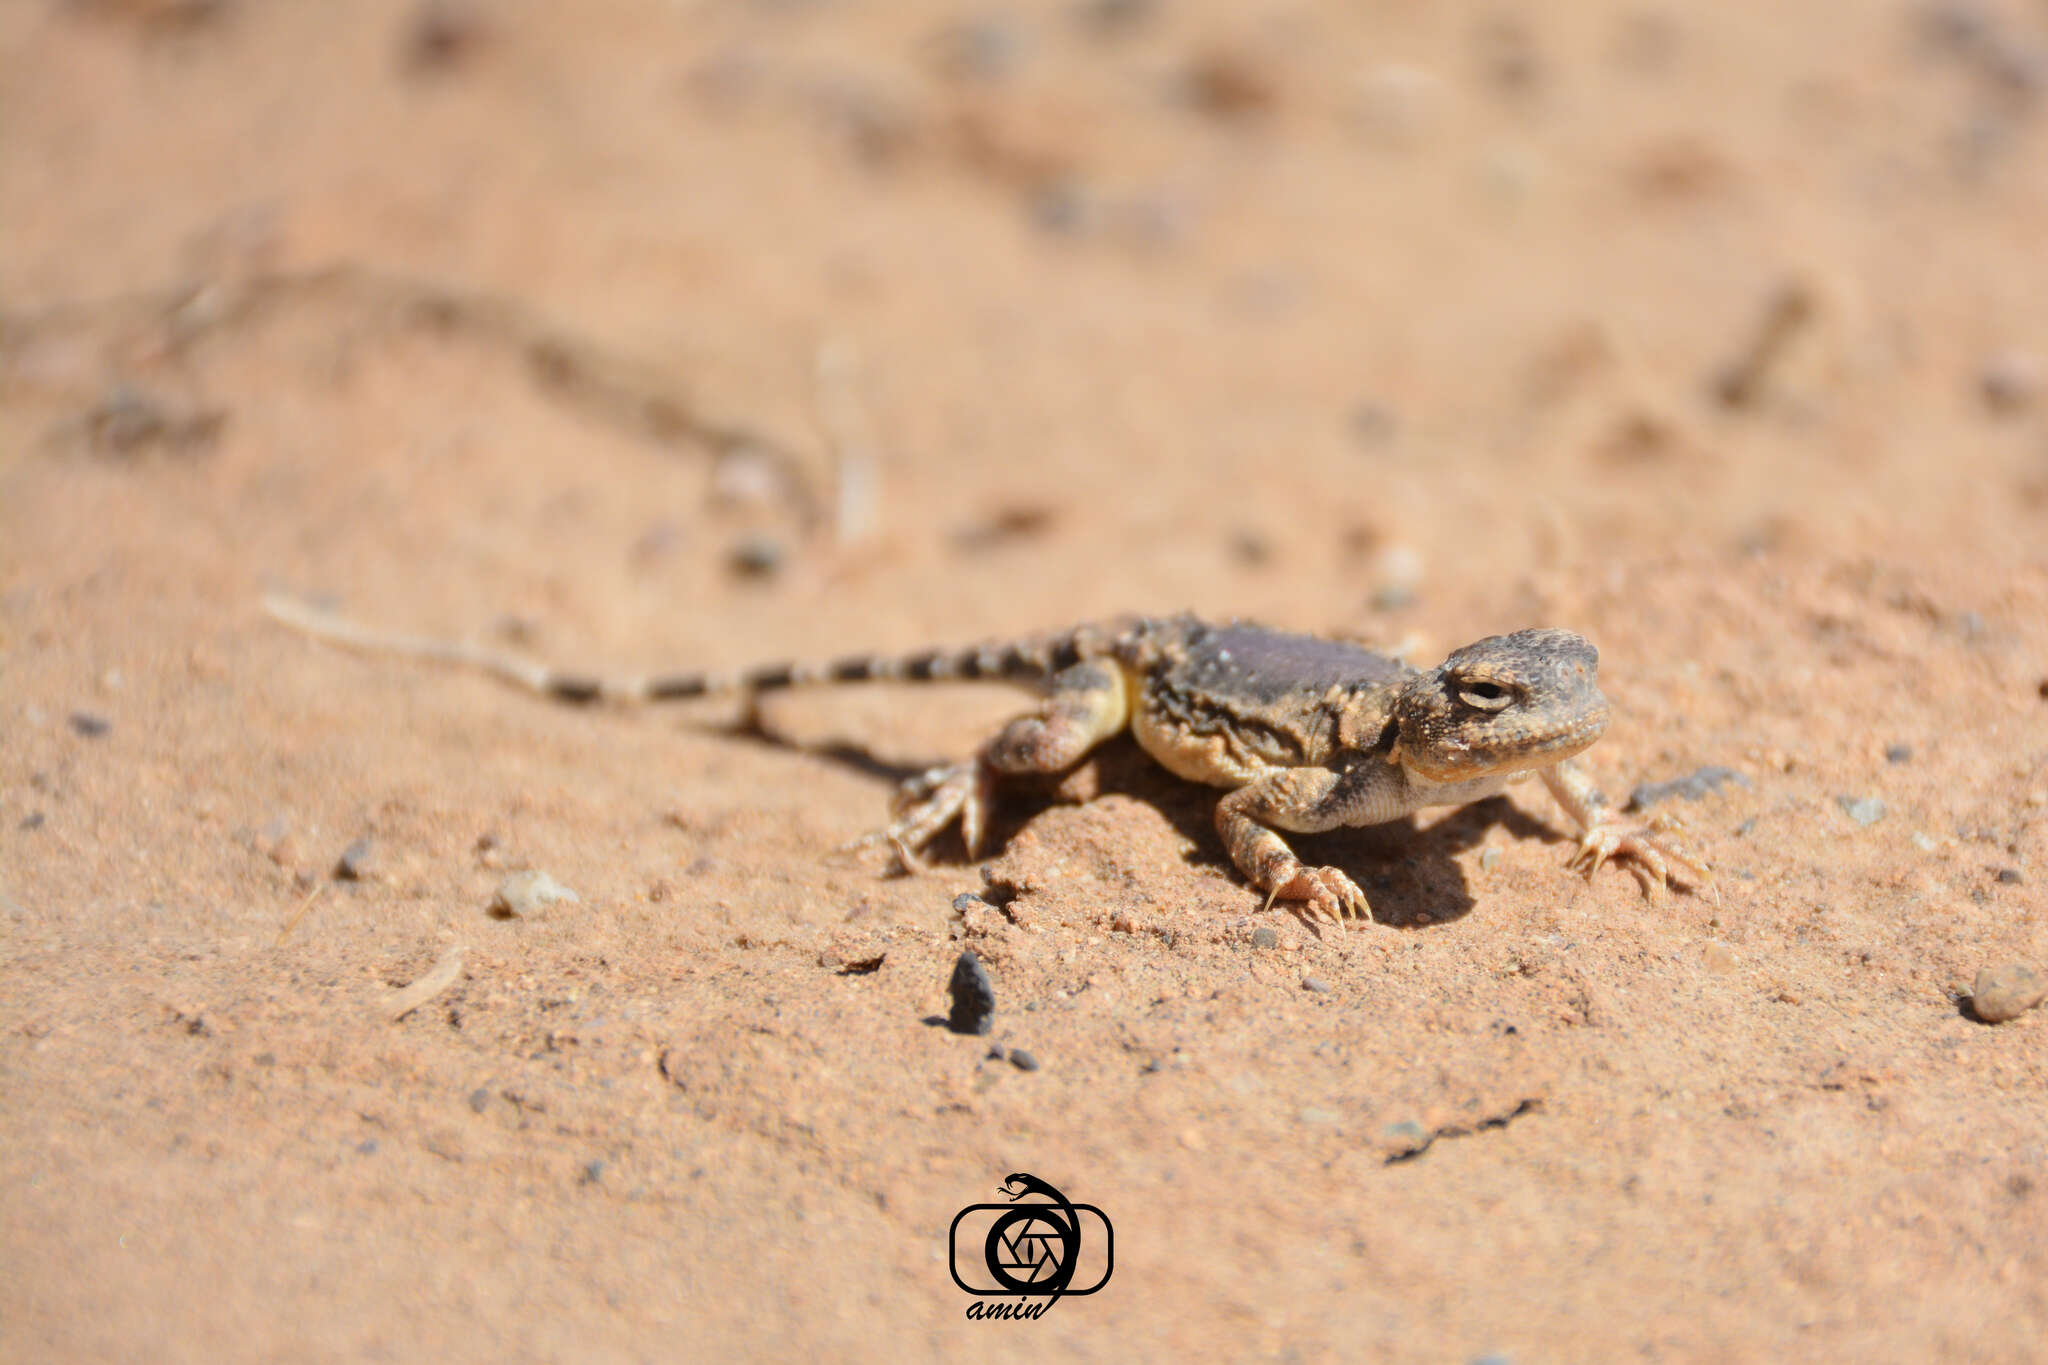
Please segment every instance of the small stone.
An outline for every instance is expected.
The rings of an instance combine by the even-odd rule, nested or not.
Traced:
[[[1903,743],[1896,743],[1886,747],[1884,754],[1887,761],[1894,764],[1909,762],[1913,755],[1913,750],[1911,746]]]
[[[341,855],[334,867],[332,874],[336,879],[350,881],[366,881],[374,875],[375,865],[375,855],[372,841],[367,835],[351,843]]]
[[[1028,1051],[1020,1048],[1011,1048],[1008,1052],[1008,1059],[1017,1069],[1028,1072],[1034,1072],[1040,1069],[1040,1064],[1035,1055]]]
[[[31,831],[41,828],[46,822],[45,812],[35,811],[24,817],[18,824],[18,828],[23,831]]]
[[[1482,872],[1492,872],[1498,865],[1503,854],[1499,847],[1490,845],[1481,850],[1479,857],[1479,865]]]
[[[2048,365],[2038,356],[2020,352],[2007,352],[1994,357],[1985,364],[1979,375],[1979,394],[1987,410],[1997,416],[2010,416],[2023,413],[2037,404],[2048,380]]]
[[[2026,881],[2023,875],[2019,870],[2012,868],[2001,868],[1996,875],[1996,879],[2000,884],[2011,885],[2022,885]]]
[[[788,554],[781,541],[775,537],[764,533],[753,533],[742,537],[731,548],[728,555],[729,565],[736,571],[749,577],[764,578],[772,576],[781,570]]]
[[[1269,927],[1260,927],[1252,933],[1252,942],[1254,947],[1262,949],[1272,949],[1277,947],[1279,940],[1277,932]]]
[[[987,902],[980,896],[971,892],[963,892],[955,897],[951,905],[955,913],[964,914],[977,907],[986,906]]]
[[[2048,996],[2048,978],[2025,964],[2011,963],[1998,967],[1982,969],[1976,976],[1970,999],[1971,1012],[1982,1022],[1995,1024],[2013,1019],[2033,1008]]]
[[[599,1183],[604,1173],[607,1163],[601,1159],[596,1159],[585,1163],[579,1174],[579,1184],[592,1185]]]
[[[1883,819],[1887,813],[1886,805],[1881,799],[1873,797],[1860,798],[1847,795],[1837,795],[1836,800],[1838,805],[1851,820],[1860,826],[1868,827]]]
[[[933,43],[934,58],[944,75],[963,80],[998,80],[1013,74],[1026,56],[1026,42],[1015,22],[998,13],[973,17],[953,25],[939,33]]]
[[[492,1097],[490,1090],[486,1088],[480,1087],[470,1093],[466,1102],[473,1112],[480,1115],[486,1111],[490,1104]]]
[[[574,891],[561,885],[545,873],[537,870],[525,870],[508,875],[498,886],[490,906],[490,914],[496,918],[507,919],[527,916],[558,902],[576,902],[580,899]]]
[[[1737,956],[1724,944],[1717,941],[1709,941],[1703,950],[1702,959],[1707,970],[1716,974],[1724,974],[1735,969],[1738,964]]]
[[[70,714],[68,721],[71,729],[79,736],[90,739],[102,737],[111,731],[111,721],[94,713],[83,711],[77,711]]]
[[[1920,831],[1914,831],[1910,837],[1911,841],[1920,852],[1933,852],[1938,847],[1938,843],[1932,836]]]
[[[1696,801],[1730,783],[1746,788],[1752,785],[1749,779],[1738,771],[1723,766],[1707,766],[1685,776],[1659,783],[1638,785],[1631,794],[1626,809],[1632,812],[1641,811],[1673,797]]]
[[[1302,981],[1303,988],[1309,992],[1323,994],[1330,993],[1331,987],[1319,977],[1313,976],[1305,976]]]
[[[970,1035],[985,1035],[990,1031],[996,1003],[992,981],[973,950],[965,950],[957,958],[948,987],[951,1000],[948,1028],[955,1033]]]
[[[1002,1044],[992,1044],[986,1056],[987,1060],[1000,1061],[1007,1060],[1007,1053]]]

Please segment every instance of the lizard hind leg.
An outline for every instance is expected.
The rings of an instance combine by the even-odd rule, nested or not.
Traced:
[[[1123,671],[1114,661],[1104,659],[1082,662],[1053,675],[1048,696],[1034,712],[1009,721],[971,761],[936,767],[904,783],[895,797],[892,825],[880,837],[892,845],[907,868],[916,870],[922,848],[957,819],[969,857],[980,856],[995,786],[1000,777],[1060,773],[1075,765],[1096,745],[1120,732],[1128,722],[1130,685]]]

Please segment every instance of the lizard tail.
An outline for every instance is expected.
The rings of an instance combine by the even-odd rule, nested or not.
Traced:
[[[860,656],[819,663],[785,663],[727,672],[708,671],[614,678],[561,670],[512,653],[453,640],[413,635],[367,626],[280,594],[267,594],[261,605],[271,617],[313,638],[358,650],[430,660],[475,669],[544,697],[575,704],[606,702],[641,703],[736,695],[837,683],[1001,680],[1035,682],[1082,661],[1114,652],[1142,622],[1089,625],[1053,634],[954,650],[936,650],[901,656]]]

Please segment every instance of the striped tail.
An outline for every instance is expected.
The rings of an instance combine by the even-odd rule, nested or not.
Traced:
[[[1006,642],[893,657],[863,656],[822,663],[777,664],[730,672],[703,672],[611,678],[556,669],[517,655],[451,640],[411,635],[365,626],[285,596],[272,594],[262,600],[267,614],[313,638],[364,651],[426,659],[476,669],[539,695],[574,704],[605,702],[639,703],[682,700],[843,683],[1003,680],[1021,682],[1039,681],[1080,661],[1110,654],[1151,624],[1135,619],[1078,627],[1057,633]]]

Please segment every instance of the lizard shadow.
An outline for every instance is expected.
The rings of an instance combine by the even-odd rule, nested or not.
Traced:
[[[1460,807],[1423,829],[1410,817],[1377,825],[1310,834],[1286,833],[1288,844],[1306,864],[1334,866],[1347,873],[1367,892],[1375,922],[1389,927],[1417,929],[1457,921],[1478,905],[1457,856],[1482,844],[1493,829],[1501,828],[1513,837],[1563,842],[1563,834],[1521,810],[1503,795]],[[1156,808],[1192,846],[1185,860],[1244,883],[1215,827],[1214,808],[1224,791],[1183,782],[1166,773],[1131,741],[1120,737],[1090,757],[1098,768],[1100,791],[1129,795]]]
[[[1564,843],[1562,832],[1522,811],[1502,795],[1454,810],[1425,829],[1417,829],[1412,817],[1376,826],[1286,837],[1306,863],[1341,867],[1367,891],[1376,923],[1402,928],[1421,928],[1459,920],[1477,905],[1457,856],[1479,846],[1497,826],[1513,837]],[[1185,782],[1162,770],[1127,734],[1102,745],[1072,771],[1040,779],[1021,779],[1006,784],[989,818],[989,851],[997,852],[1049,806],[1080,804],[1106,793],[1130,796],[1157,810],[1191,846],[1185,861],[1243,883],[1214,825],[1214,809],[1222,791]],[[804,743],[781,734],[749,717],[734,725],[712,727],[725,736],[820,757],[871,778],[899,784],[944,760],[906,764],[886,761],[854,742]],[[956,830],[947,830],[934,845],[935,861],[954,862],[966,859]]]

